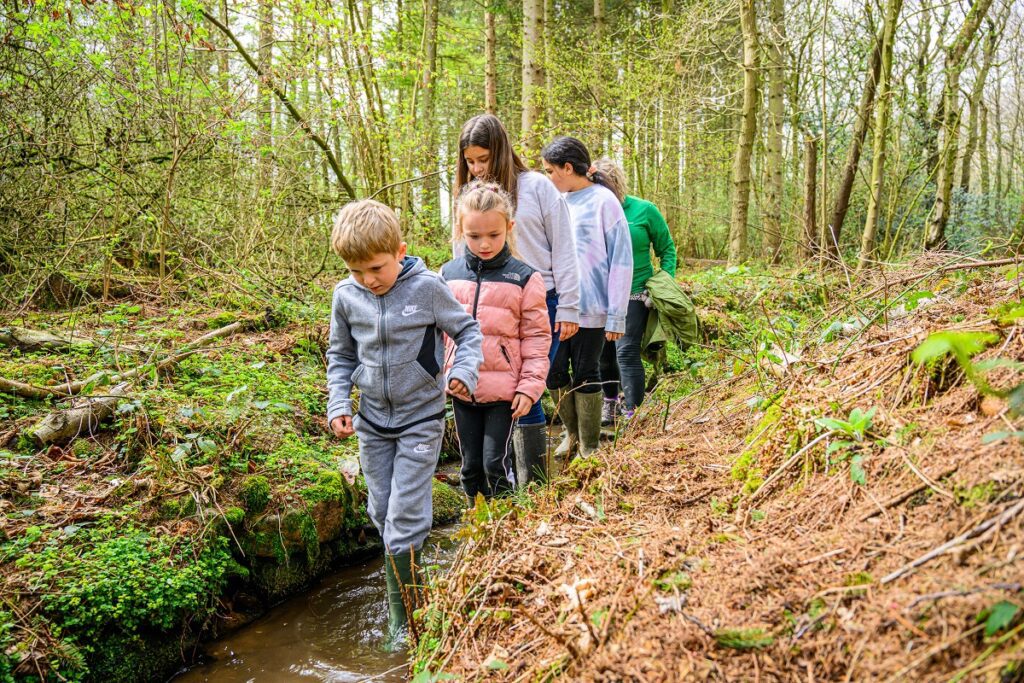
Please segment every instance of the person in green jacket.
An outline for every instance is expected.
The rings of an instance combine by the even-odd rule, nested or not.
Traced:
[[[677,262],[676,248],[664,217],[653,203],[627,194],[627,185],[624,173],[617,163],[606,156],[594,162],[594,167],[617,187],[613,191],[620,197],[631,235],[633,258],[633,274],[624,335],[614,345],[606,344],[601,361],[601,377],[605,399],[602,412],[602,424],[611,424],[619,410],[619,389],[621,384],[623,396],[621,414],[629,418],[643,401],[645,388],[645,373],[641,358],[641,344],[649,314],[645,285],[654,272],[651,256],[652,246],[661,269],[674,276]]]

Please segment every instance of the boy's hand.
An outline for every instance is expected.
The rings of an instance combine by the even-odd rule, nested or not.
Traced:
[[[527,396],[521,393],[516,393],[511,403],[512,411],[512,418],[517,419],[527,414],[532,407],[533,403]]]
[[[614,332],[606,331],[605,337],[608,342],[614,342],[623,337],[625,333],[619,332]]]
[[[332,431],[337,438],[342,439],[352,436],[354,433],[354,429],[351,416],[346,415],[334,418],[330,424]]]
[[[460,381],[456,379],[449,380],[448,391],[454,397],[467,401],[471,401],[472,399],[468,388]]]

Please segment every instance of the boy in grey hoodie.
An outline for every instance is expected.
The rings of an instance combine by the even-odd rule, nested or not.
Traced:
[[[334,288],[327,360],[328,422],[339,439],[358,434],[360,463],[368,492],[368,514],[384,541],[389,608],[389,641],[397,647],[407,620],[404,597],[416,603],[415,557],[430,530],[432,519],[432,481],[444,433],[445,385],[450,393],[470,402],[478,377],[482,338],[479,325],[457,301],[439,274],[428,271],[421,259],[408,257],[395,212],[378,202],[366,200],[349,203],[340,212],[332,232],[332,248],[346,263],[351,275]],[[458,345],[456,355],[446,383],[443,373],[444,332]],[[351,392],[354,384],[360,391],[358,411],[353,414]]]

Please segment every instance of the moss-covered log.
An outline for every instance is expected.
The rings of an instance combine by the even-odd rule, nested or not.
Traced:
[[[113,414],[116,407],[127,395],[129,383],[124,382],[113,387],[103,396],[85,399],[81,405],[52,413],[28,430],[27,435],[40,447],[56,443],[62,443],[93,431],[105,420]]]

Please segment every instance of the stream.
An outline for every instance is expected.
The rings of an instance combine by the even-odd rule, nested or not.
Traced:
[[[341,683],[370,680],[377,682],[405,681],[407,677],[407,656],[406,652],[386,653],[381,648],[387,629],[387,610],[383,557],[379,556],[329,575],[307,591],[283,602],[255,621],[220,639],[202,645],[199,663],[172,678],[174,683],[242,683],[318,681]],[[424,547],[424,566],[448,569],[458,544],[452,537],[459,526],[451,525],[433,530]]]

